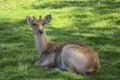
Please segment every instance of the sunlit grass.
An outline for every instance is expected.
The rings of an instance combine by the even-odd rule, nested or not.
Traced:
[[[120,1],[118,0],[112,1],[114,0],[99,0],[101,1],[93,0],[39,0],[1,0],[0,3],[0,80],[55,80],[108,80],[118,80],[120,79],[119,75],[120,73],[119,68],[120,70],[120,13]],[[51,13],[53,18],[52,19],[51,23],[45,26],[45,30],[47,34],[49,39],[56,42],[76,42],[83,43],[90,46],[91,47],[96,51],[100,58],[101,67],[98,73],[92,76],[79,75],[68,73],[69,72],[57,71],[53,70],[33,65],[38,58],[38,55],[35,46],[34,39],[31,27],[27,24],[26,20],[26,16],[31,16],[36,15],[34,16],[39,17],[39,15],[42,15],[43,17],[47,14],[46,9]]]

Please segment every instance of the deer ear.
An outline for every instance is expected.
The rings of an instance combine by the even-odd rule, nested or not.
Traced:
[[[27,23],[31,26],[33,26],[33,24],[32,20],[30,16],[28,16],[26,17]]]
[[[50,22],[52,18],[53,17],[49,14],[48,16],[47,14],[43,20],[43,23],[42,24],[44,25]]]

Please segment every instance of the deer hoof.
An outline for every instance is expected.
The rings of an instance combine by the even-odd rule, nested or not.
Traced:
[[[35,64],[36,66],[40,66],[40,62],[38,61],[36,61]]]

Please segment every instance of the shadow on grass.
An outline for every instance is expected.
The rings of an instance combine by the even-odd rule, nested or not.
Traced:
[[[118,70],[120,69],[120,65],[119,67],[120,61],[119,62],[120,56],[120,54],[119,56],[120,50],[118,49],[120,46],[120,40],[119,36],[120,29],[116,28],[112,27],[114,28],[92,28],[86,27],[86,29],[85,29],[81,27],[81,29],[80,30],[76,30],[67,28],[57,28],[49,27],[50,31],[47,31],[48,35],[49,33],[48,37],[49,36],[55,37],[51,40],[58,42],[77,42],[82,43],[88,45],[94,49],[95,49],[95,50],[98,54],[100,58],[101,67],[100,70],[99,75],[95,75],[98,77],[103,78],[99,76],[107,75],[105,76],[109,75],[113,75],[111,76],[109,76],[108,79],[110,78],[113,79],[118,79],[119,75],[117,74],[120,73]],[[84,36],[79,34],[83,34],[98,35],[96,36]],[[105,31],[113,32],[114,33],[110,35],[108,34],[104,34]],[[104,33],[101,33],[101,29],[102,31]],[[107,69],[104,67],[108,67]],[[94,32],[91,31],[96,31]],[[107,47],[105,46],[108,45]],[[115,72],[113,73],[110,72]],[[85,80],[87,79],[82,79]],[[77,32],[77,36],[76,34]],[[107,77],[106,78],[107,80]]]
[[[9,80],[17,80],[26,79],[24,80],[29,79],[39,79],[44,80],[53,79],[57,80],[55,79],[61,79],[59,80],[63,79],[61,80],[66,79],[64,80],[77,79],[73,77],[75,76],[74,75],[72,76],[69,75],[71,74],[66,74],[70,76],[66,76],[65,77],[65,73],[62,73],[58,71],[53,71],[49,70],[45,71],[47,70],[43,71],[42,73],[40,72],[35,72],[34,74],[32,73],[27,74],[29,73],[26,74],[26,73],[16,75],[10,78]],[[80,75],[79,78],[80,80]]]
[[[80,29],[83,31],[77,30],[73,30],[66,28],[66,29],[64,28],[58,29],[51,27],[50,26],[51,31],[48,31],[46,32],[50,34],[47,36],[55,37],[51,40],[58,42],[79,42],[89,45],[95,49],[96,49],[96,51],[101,54],[99,54],[101,62],[101,68],[99,73],[96,73],[98,74],[91,77],[95,79],[100,78],[100,79],[103,78],[103,79],[105,78],[100,76],[107,75],[105,76],[109,75],[113,75],[109,77],[112,79],[119,79],[117,78],[119,75],[118,76],[119,72],[119,68],[120,70],[119,63],[120,63],[118,59],[120,57],[119,52],[117,52],[109,50],[108,51],[104,50],[99,50],[100,46],[103,45],[103,46],[108,44],[111,45],[118,47],[119,47],[119,40],[116,40],[119,38],[114,37],[117,39],[112,39],[112,38],[110,39],[105,36],[107,35],[101,35],[99,36],[99,28],[98,30],[97,28],[98,32],[96,33],[94,33],[94,34],[98,34],[98,36],[94,37],[88,37],[79,35],[80,34],[86,33],[87,34],[93,34],[93,33],[88,31],[89,28],[85,28],[87,29],[85,30]],[[10,76],[9,80],[13,80],[30,79],[59,79],[57,78],[69,80],[72,79],[72,80],[76,79],[79,79],[86,80],[86,78],[84,78],[79,77],[79,75],[74,77],[71,76],[66,73],[67,75],[62,74],[61,72],[57,72],[50,70],[49,71],[44,69],[40,70],[39,69],[40,69],[40,67],[35,67],[33,71],[32,71],[28,69],[28,71],[18,72],[13,73],[10,71],[11,74],[8,76]],[[18,65],[19,64],[15,61],[8,61],[6,62],[4,63],[6,64],[0,64],[1,69],[3,69],[3,67],[10,66],[12,65],[13,67]],[[19,61],[24,64],[24,63],[28,63],[33,64],[33,63],[35,60],[35,58],[30,60],[30,58],[26,58],[28,59],[23,59]],[[103,67],[110,67],[108,66],[112,67],[109,69],[113,68],[113,70],[107,70]],[[114,35],[118,35],[118,30],[115,30]],[[78,35],[73,34],[75,33],[77,33],[75,32],[79,32]],[[27,53],[21,53],[21,55],[25,55]],[[103,29],[106,31],[108,31],[108,29]],[[111,29],[113,28],[109,29],[110,31],[114,29]],[[35,55],[33,54],[27,54],[30,55]],[[36,69],[38,71],[39,70],[36,74]],[[116,73],[111,73],[111,72],[115,72]],[[87,77],[88,80],[90,78],[88,77]],[[35,74],[31,74],[31,72],[33,73]],[[113,62],[117,61],[116,62],[116,63]],[[21,37],[20,35],[19,38]],[[6,42],[5,40],[4,43]],[[28,47],[31,48],[33,47]],[[29,39],[31,39],[30,37]]]
[[[78,42],[83,43],[90,46],[97,51],[99,56],[100,56],[101,66],[100,72],[91,78],[97,79],[98,78],[99,78],[103,80],[107,80],[104,77],[108,75],[109,76],[108,79],[116,79],[119,77],[120,71],[119,73],[120,65],[119,67],[120,62],[119,60],[120,56],[118,51],[116,50],[110,50],[113,48],[104,49],[100,49],[103,47],[107,45],[118,47],[120,46],[120,40],[119,36],[120,30],[119,28],[112,27],[114,28],[93,28],[87,27],[88,25],[89,26],[91,22],[89,20],[86,25],[86,23],[79,24],[76,24],[73,22],[72,26],[76,27],[78,29],[72,29],[71,27],[59,28],[55,28],[51,27],[52,25],[51,26],[47,28],[51,31],[46,31],[47,34],[48,32],[48,36],[50,36],[52,41],[59,42]],[[30,43],[33,43],[33,36],[31,30],[23,27],[27,25],[27,24],[25,20],[21,20],[21,21],[10,22],[8,21],[4,21],[0,23],[1,27],[0,28],[0,38],[1,36],[0,42],[1,44],[10,43],[14,43],[24,42],[26,45]],[[45,3],[41,5],[33,5],[33,8],[36,9],[45,8],[56,9],[60,9],[66,7],[78,7],[78,11],[79,10],[86,8],[86,6],[92,8],[91,12],[95,12],[101,14],[106,13],[110,13],[114,12],[114,9],[118,8],[120,3],[112,1],[106,2],[105,1],[98,3],[98,1],[97,0],[95,1],[87,1],[89,2],[81,1],[61,1],[58,3],[54,2],[54,3],[51,2]],[[31,69],[29,69],[26,71],[11,73],[7,72],[5,73],[10,75],[10,80],[32,79],[39,79],[37,78],[44,79],[56,79],[61,78],[59,79],[73,80],[77,78],[80,79],[80,77],[76,76],[74,77],[70,75],[64,75],[64,73],[60,72],[53,71],[51,70],[47,70],[40,67],[35,67],[31,66]],[[32,44],[29,46],[30,45],[27,46],[23,45],[17,48],[19,48],[24,47],[21,49],[24,50],[24,51],[17,55],[12,57],[20,58],[19,57],[21,54],[22,56],[20,62],[24,64],[24,63],[28,63],[33,64],[34,60],[35,62],[35,56],[34,58],[32,57],[28,58],[29,57],[28,55],[34,56],[33,55],[35,54],[29,54],[33,50],[30,50],[36,47],[31,46],[36,44]],[[6,63],[0,64],[0,68],[3,69],[4,67],[12,65],[12,66],[16,66],[16,63],[18,66],[18,63],[14,60],[8,61],[10,60],[6,61],[4,62]],[[84,16],[75,15],[76,18],[82,18],[86,17],[86,15]],[[109,35],[104,33],[105,31],[110,32],[112,31],[113,33]],[[84,34],[97,35],[95,36],[85,36],[80,34]],[[27,51],[24,53],[25,50],[23,48],[26,48],[31,51]],[[8,58],[13,55],[9,55],[6,57]],[[119,25],[119,21],[118,20],[116,24]],[[77,27],[81,25],[81,26],[86,26],[86,27]],[[82,78],[82,80],[86,80],[86,78]],[[24,55],[28,57],[25,59]],[[98,6],[102,4],[104,5],[102,6]],[[11,51],[10,51],[11,54],[13,52]],[[16,52],[14,53],[18,53],[20,52]],[[8,55],[9,53],[9,52],[7,52]],[[97,6],[95,5],[96,3],[97,5]],[[28,53],[28,54],[25,53],[29,52]],[[33,58],[33,60],[31,59],[32,58]]]
[[[47,31],[47,32],[49,35],[50,36],[56,37],[52,40],[59,42],[60,40],[60,42],[65,41],[72,41],[77,42],[83,42],[84,44],[84,41],[91,41],[89,42],[94,44],[91,46],[98,45],[105,45],[107,44],[115,46],[120,46],[119,43],[118,45],[120,39],[119,36],[120,36],[119,33],[120,29],[116,28],[112,27],[114,28],[90,28],[88,27],[84,28],[80,27],[80,29],[74,30],[76,29],[71,29],[71,27],[61,28],[57,28],[49,27],[50,31]],[[114,33],[112,34],[106,34],[103,32],[108,31]],[[98,35],[96,36],[84,36],[80,34],[94,35]],[[75,27],[76,27],[75,23],[74,26]],[[82,41],[82,37],[84,40]]]
[[[75,0],[77,1],[72,1],[68,0],[70,1],[66,1],[62,0],[64,1],[53,1],[49,2],[51,1],[45,2],[43,3],[38,5],[34,4],[32,5],[33,9],[45,9],[43,8],[52,9],[61,9],[67,7],[77,7],[78,10],[82,11],[86,11],[86,8],[90,8],[91,10],[90,11],[101,14],[113,13],[118,10],[115,9],[118,9],[120,7],[119,3],[120,5],[120,2],[110,0],[108,1],[99,1],[95,0],[83,1],[78,0],[80,1]],[[119,10],[118,12],[120,12]]]
[[[17,63],[26,63],[33,64],[35,60],[36,56],[36,51],[33,38],[32,31],[30,29],[26,28],[27,23],[25,19],[23,20],[10,21],[9,17],[8,19],[5,19],[0,22],[0,69],[5,69],[3,68],[11,66],[15,67],[19,64]],[[31,53],[31,55],[33,54],[34,56],[30,56]],[[33,39],[28,39],[28,38],[32,38]],[[22,56],[22,60],[21,58]],[[27,48],[29,49],[26,49]]]
[[[32,35],[32,33],[30,36],[27,34],[31,33],[30,29],[27,29],[26,27],[27,23],[26,25],[26,20],[23,20],[19,21],[21,20],[13,21],[7,21],[10,19],[5,19],[5,20],[0,22],[0,26],[1,24],[0,29],[0,42],[1,44],[6,43],[11,43],[20,42],[21,40],[21,42],[26,40],[26,39]],[[28,31],[27,33],[25,32]]]

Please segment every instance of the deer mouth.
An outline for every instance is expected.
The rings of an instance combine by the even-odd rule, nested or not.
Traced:
[[[41,35],[43,32],[43,30],[38,30],[38,31]]]

